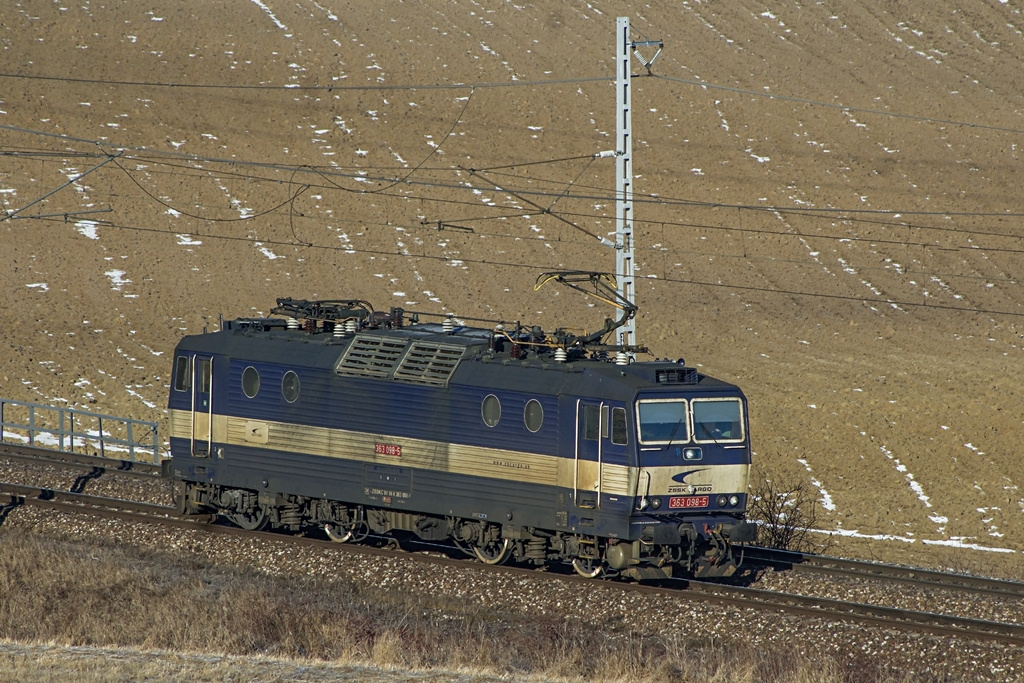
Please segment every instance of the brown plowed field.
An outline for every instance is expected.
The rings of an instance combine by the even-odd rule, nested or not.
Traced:
[[[536,275],[551,269],[613,270],[615,253],[593,239],[614,230],[614,161],[587,156],[615,147],[614,28],[621,6],[605,3],[420,2],[384,3],[295,0],[68,3],[33,0],[0,5],[0,200],[9,217],[0,224],[0,397],[49,403],[59,401],[101,412],[161,421],[171,351],[178,338],[230,317],[267,313],[278,296],[367,299],[376,305],[594,329],[611,311],[552,285],[533,291]],[[1021,162],[1024,125],[1024,18],[1013,2],[828,2],[772,9],[742,0],[734,2],[663,2],[629,11],[635,36],[666,41],[652,74],[632,81],[640,339],[659,357],[680,357],[746,389],[760,472],[778,480],[806,482],[820,498],[822,527],[904,540],[843,541],[854,554],[1019,573],[1024,542],[1022,424]],[[956,544],[1013,550],[1007,553],[955,549]]]

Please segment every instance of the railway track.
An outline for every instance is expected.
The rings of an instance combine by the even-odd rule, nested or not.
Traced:
[[[875,627],[947,637],[954,636],[1024,648],[1024,625],[983,620],[951,615],[898,609],[890,607],[794,594],[690,581],[658,586],[613,582],[599,582],[602,587],[657,596],[661,599],[695,601],[743,609],[768,610],[808,618],[859,623]],[[390,558],[400,557],[419,564],[453,566],[487,572],[509,573],[532,580],[565,582],[580,585],[595,585],[595,581],[578,577],[573,573],[543,572],[528,568],[484,565],[471,560],[455,558],[440,552],[410,553],[379,547],[341,544],[326,540],[267,532],[253,532],[217,523],[214,515],[201,518],[180,516],[174,507],[10,483],[0,483],[0,523],[15,508],[24,505],[106,518],[257,539],[269,542],[310,546],[327,550]],[[991,595],[1003,595],[988,586],[984,592]]]
[[[932,570],[761,547],[747,546],[743,551],[744,561],[754,562],[775,570],[865,580],[884,581],[985,595],[1024,599],[1024,582]],[[156,464],[133,462],[0,442],[0,456],[38,465],[70,467],[89,471],[77,479],[70,491],[82,493],[86,483],[107,473],[151,480],[160,480],[161,467]]]
[[[32,464],[50,466],[61,466],[70,468],[97,471],[99,476],[108,472],[145,479],[160,479],[161,465],[96,456],[4,442],[0,444],[0,458],[6,458]]]
[[[1024,599],[1024,582],[895,565],[759,547],[749,547],[744,550],[745,560],[761,563],[777,570],[831,576],[843,576],[857,579],[880,580],[917,586],[1020,599]]]

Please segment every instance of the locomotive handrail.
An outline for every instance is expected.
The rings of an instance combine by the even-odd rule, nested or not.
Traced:
[[[196,362],[196,354],[193,354],[190,359],[191,369],[191,383],[190,392],[191,396],[190,415],[190,454],[195,458],[195,416],[196,394],[196,372],[195,368]]]
[[[598,417],[598,436],[597,451],[598,463],[597,492],[597,509],[601,510],[601,500],[603,477],[603,439],[605,425],[604,420],[605,404],[603,401],[599,404]]]
[[[0,443],[26,443],[31,446],[51,449],[67,453],[75,453],[76,446],[81,446],[83,450],[98,449],[100,457],[157,464],[160,460],[160,445],[157,422],[116,416],[68,407],[55,406],[4,398],[0,398]],[[108,451],[119,455],[108,455]],[[20,412],[22,417],[15,417]]]
[[[573,502],[574,506],[579,506],[578,495],[579,459],[580,406],[582,399],[577,399],[576,406],[576,414],[574,428],[575,443],[574,446],[574,465],[573,488],[574,489]]]
[[[208,402],[208,432],[207,457],[213,458],[212,447],[213,425],[213,417],[214,375],[214,359],[212,354],[209,360],[209,379]]]
[[[647,474],[647,485],[641,498],[640,505],[645,509],[647,505],[647,499],[650,492],[651,479],[652,479],[650,471],[645,468],[641,468],[639,471],[640,474]],[[638,474],[637,483],[637,493],[639,493],[640,478]]]

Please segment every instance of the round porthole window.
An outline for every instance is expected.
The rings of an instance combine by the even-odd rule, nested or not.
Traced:
[[[245,395],[249,398],[254,398],[258,393],[260,385],[260,379],[258,371],[254,367],[250,366],[243,371],[242,378],[242,388]]]
[[[297,374],[293,371],[289,371],[284,374],[282,381],[282,394],[284,399],[289,403],[293,403],[298,399],[300,391],[300,382]]]
[[[524,419],[527,429],[532,432],[537,432],[541,427],[543,423],[543,408],[539,401],[535,399],[531,399],[526,405],[524,411]]]
[[[501,412],[501,405],[499,400],[495,395],[491,394],[486,396],[482,403],[482,418],[485,424],[489,427],[493,427],[497,425],[500,420]]]

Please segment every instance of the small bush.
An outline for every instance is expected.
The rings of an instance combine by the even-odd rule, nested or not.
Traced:
[[[831,536],[817,533],[819,507],[816,493],[805,481],[794,481],[770,477],[765,472],[755,469],[752,482],[748,515],[750,520],[758,524],[758,544],[764,547],[811,553],[825,553],[831,546]]]

